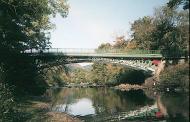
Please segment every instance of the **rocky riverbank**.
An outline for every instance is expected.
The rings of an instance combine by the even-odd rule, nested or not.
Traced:
[[[126,91],[133,90],[144,89],[145,87],[141,85],[135,85],[125,84],[121,84],[117,86],[115,86],[115,89],[118,89],[122,91]]]

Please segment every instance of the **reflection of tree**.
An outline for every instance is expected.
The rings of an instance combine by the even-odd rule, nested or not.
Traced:
[[[127,99],[128,101],[128,103],[129,101],[131,105],[129,106],[133,105],[136,106],[136,105],[140,106],[144,106],[148,104],[153,104],[154,101],[146,96],[144,92],[142,91],[144,90],[130,90],[132,91],[127,91],[121,92],[123,91],[117,91],[119,95],[120,93],[122,98],[123,99]]]
[[[67,102],[65,108],[64,112],[68,112],[68,104]]]
[[[61,104],[65,104],[67,106],[69,104],[71,104],[75,102],[76,100],[75,95],[75,91],[74,91],[71,89],[64,88],[66,89],[62,88],[64,89],[52,89],[53,93],[51,94],[53,94],[51,98],[52,102],[52,106]]]
[[[161,113],[165,116],[167,116],[168,115],[166,107],[164,106],[161,100],[161,96],[158,95],[156,99],[157,105]]]
[[[187,122],[189,121],[189,95],[182,94],[168,95],[166,94],[161,96],[161,100],[164,105],[165,106],[166,106],[167,111],[172,122],[176,121]]]
[[[153,100],[150,99],[146,97],[146,95],[140,90],[136,91],[132,91],[126,92],[118,91],[108,88],[65,88],[61,90],[56,94],[54,96],[53,101],[53,105],[59,105],[63,104],[66,105],[65,110],[66,112],[68,106],[66,106],[76,102],[77,100],[85,97],[90,99],[93,101],[93,105],[96,113],[98,115],[107,115],[114,114],[120,112],[124,112],[134,110],[140,107],[142,107],[148,104],[153,104]]]
[[[153,102],[153,100],[147,98],[146,95],[144,95],[143,91],[134,91],[126,92],[118,91],[107,89],[107,94],[102,93],[103,98],[102,98],[98,96],[95,97],[96,101],[94,101],[94,106],[96,110],[99,110],[99,108],[102,108],[100,109],[105,111],[101,111],[96,112],[96,113],[101,116],[97,116],[103,119],[101,120],[104,120],[106,116],[110,117],[110,115],[116,115],[121,113],[119,112],[128,112],[134,110],[135,110],[148,104],[152,104]],[[101,103],[101,101],[103,105],[101,106],[97,106],[98,103]],[[98,100],[100,101],[97,101]]]

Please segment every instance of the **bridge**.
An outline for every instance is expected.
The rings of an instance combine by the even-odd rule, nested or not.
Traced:
[[[61,56],[68,57],[85,58],[96,58],[94,57],[102,58],[106,58],[123,59],[140,59],[144,58],[149,59],[160,59],[164,57],[161,55],[160,50],[128,50],[114,49],[108,50],[92,49],[88,49],[66,48],[45,48],[47,49],[39,50],[33,49],[24,51],[24,53],[26,53],[30,54],[34,56]]]
[[[43,64],[42,67],[46,67],[46,65],[52,64],[51,66],[55,65],[71,63],[90,62],[95,62],[99,61],[108,63],[114,63],[119,64],[130,67],[137,70],[141,70],[147,73],[154,74],[156,67],[151,61],[155,59],[160,60],[163,58],[159,50],[128,50],[126,51],[118,49],[109,50],[89,49],[85,49],[65,48],[48,48],[43,50],[39,50],[33,49],[24,51],[23,53],[25,54],[29,54],[29,55],[38,59],[43,59],[46,63]]]

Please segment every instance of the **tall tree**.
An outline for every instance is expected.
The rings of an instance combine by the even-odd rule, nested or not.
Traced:
[[[179,56],[184,55],[184,52],[188,52],[189,48],[189,11],[187,10],[182,10],[172,9],[166,6],[157,9],[155,9],[155,13],[153,17],[145,17],[141,19],[137,20],[132,24],[132,28],[131,29],[133,33],[132,32],[132,37],[133,37],[131,42],[135,42],[136,43],[138,48],[140,49],[144,49],[161,50],[163,55],[168,56]]]
[[[133,23],[131,28],[132,32],[132,38],[133,36],[132,42],[136,42],[138,48],[143,49],[156,49],[156,48],[151,46],[153,46],[152,42],[153,43],[152,39],[151,34],[155,28],[154,22],[152,17],[146,16],[137,20]]]
[[[156,10],[155,12],[154,19],[156,27],[155,31],[152,34],[153,42],[154,40],[157,44],[158,48],[162,50],[163,54],[165,54],[169,56],[175,56],[179,55],[180,56],[187,48],[188,38],[186,38],[190,35],[182,31],[184,28],[187,32],[186,26],[189,26],[188,18],[189,18],[187,14],[189,13],[186,11],[180,11],[168,8],[169,7],[163,7],[161,8]]]
[[[50,21],[50,17],[54,16],[58,13],[60,13],[62,17],[66,17],[68,12],[68,6],[65,0],[0,0],[0,47],[1,51],[4,50],[8,50],[21,51],[32,48],[44,48],[50,45],[49,39],[50,35],[49,31],[53,26],[53,25]]]

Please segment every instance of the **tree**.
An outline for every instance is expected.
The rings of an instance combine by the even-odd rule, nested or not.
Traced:
[[[135,41],[128,41],[127,46],[125,49],[127,50],[130,49],[128,50],[132,49],[136,49],[137,47],[137,45]]]
[[[183,4],[183,9],[189,9],[189,0],[171,0],[167,3],[168,7],[172,8],[177,7],[182,4]]]
[[[160,76],[160,80],[158,86],[159,89],[162,90],[166,88],[172,88],[170,89],[178,88],[182,88],[188,90],[189,90],[189,64],[187,63],[183,64],[180,64],[173,66],[168,67],[162,72]]]
[[[162,53],[166,56],[180,56],[186,49],[187,51],[188,40],[189,34],[186,26],[189,26],[188,18],[189,20],[188,13],[187,11],[178,11],[167,7],[163,7],[161,8],[156,10],[155,12],[154,19],[155,25],[156,27],[154,32],[152,32],[152,36],[153,40],[157,45],[158,49],[162,50]],[[182,31],[185,30],[184,32]]]
[[[116,36],[115,44],[112,46],[116,49],[124,49],[127,45],[127,43],[125,39],[125,36],[118,36],[117,38]]]
[[[113,46],[109,43],[104,43],[99,46],[98,47],[99,50],[110,50],[112,47]]]
[[[58,13],[59,13],[63,16],[61,17],[66,17],[68,12],[68,6],[65,0],[0,0],[0,47],[1,51],[6,50],[22,51],[27,49],[34,48],[44,48],[50,46],[49,37],[50,39],[50,34],[48,30],[50,30],[53,26],[53,25],[50,21],[50,16],[54,16]]]
[[[156,48],[152,46],[154,45],[151,43],[153,43],[152,39],[151,34],[154,30],[155,28],[154,22],[152,17],[146,16],[144,17],[139,19],[133,22],[135,23],[132,24],[131,31],[133,32],[132,35],[132,42],[136,43],[138,48],[141,49],[154,49]]]
[[[1,74],[3,78],[0,77],[0,113],[1,113],[0,117],[0,121],[22,121],[24,120],[19,118],[21,114],[18,111],[21,109],[16,110],[17,108],[17,99],[25,94],[31,93],[36,94],[44,92],[46,88],[42,84],[44,83],[40,76],[38,77],[40,72],[36,64],[36,60],[29,56],[21,55],[16,55],[20,52],[31,48],[42,49],[51,45],[49,41],[50,35],[49,30],[54,26],[50,21],[50,17],[54,17],[58,12],[64,17],[66,17],[68,12],[68,6],[65,0],[0,0],[0,69],[2,70]],[[20,95],[17,94],[20,93]]]
[[[92,81],[98,83],[102,83],[102,84],[106,82],[108,79],[107,75],[108,75],[107,65],[104,63],[93,62],[95,63],[92,65],[92,71],[91,71],[94,76],[93,75]]]
[[[185,55],[185,53],[188,54],[189,46],[189,11],[187,10],[180,10],[172,9],[166,6],[163,6],[163,7],[156,9],[153,17],[144,17],[141,19],[137,20],[132,24],[132,28],[131,29],[133,33],[132,34],[132,38],[131,42],[135,42],[137,44],[137,48],[141,49],[160,50],[164,56],[168,56],[173,57]]]
[[[83,69],[75,69],[72,75],[73,75],[72,78],[72,82],[76,82],[79,83],[84,82],[88,82],[87,76],[87,72]]]

